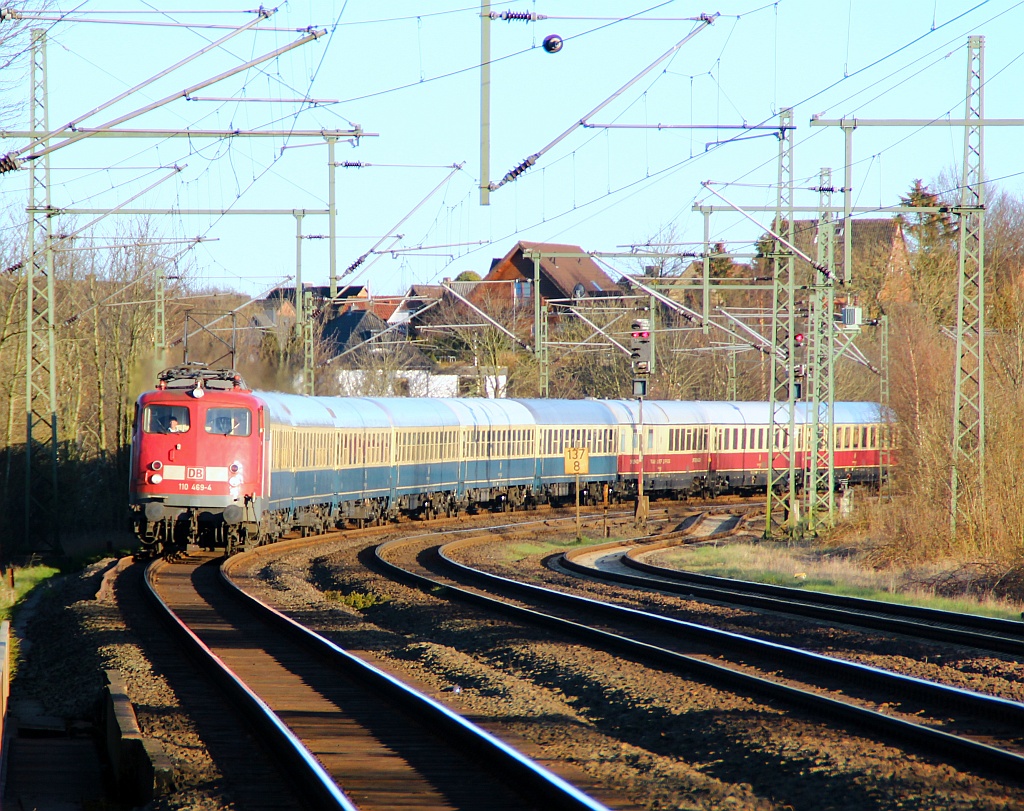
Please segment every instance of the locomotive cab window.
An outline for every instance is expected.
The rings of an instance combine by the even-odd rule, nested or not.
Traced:
[[[246,408],[209,408],[206,413],[205,429],[207,433],[229,436],[251,436],[251,412]]]
[[[145,408],[143,426],[145,433],[184,433],[189,431],[190,425],[189,410],[187,406],[150,405]]]

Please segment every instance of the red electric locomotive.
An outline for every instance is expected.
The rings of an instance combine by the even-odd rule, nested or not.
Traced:
[[[136,534],[150,551],[183,546],[190,540],[198,540],[201,546],[234,549],[259,536],[264,496],[269,489],[269,473],[264,464],[265,430],[263,404],[245,385],[240,376],[231,371],[185,366],[162,371],[156,390],[144,393],[137,401],[133,427],[129,502]]]

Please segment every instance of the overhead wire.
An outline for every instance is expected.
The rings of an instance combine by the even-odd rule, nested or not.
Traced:
[[[659,178],[665,175],[666,172],[670,173],[683,167],[689,165],[692,159],[700,159],[702,155],[691,156],[685,160],[662,168],[654,167],[653,174],[651,169],[645,169],[645,176],[631,182],[618,185],[614,187],[609,186],[609,190],[604,194],[591,200],[578,201],[574,200],[572,209],[548,216],[546,212],[540,222],[536,223],[532,226],[524,226],[527,228],[532,228],[541,225],[556,222],[562,218],[577,211],[592,210],[595,204],[603,200],[612,200],[611,205],[601,210],[606,210],[622,200],[622,195],[626,194],[625,199],[630,199],[633,195],[630,190],[646,182],[650,182],[652,187],[660,182]],[[241,199],[241,197],[247,193],[259,179],[263,178],[269,172],[276,173],[276,167],[279,157],[258,168],[254,172],[252,180],[247,185],[240,182],[236,185],[236,200]],[[798,104],[804,104],[835,86],[840,82],[835,82],[814,94]],[[234,157],[231,152],[231,146],[230,144],[225,147],[225,153],[215,150],[219,155],[225,155],[230,162]],[[341,23],[341,18],[346,10],[343,8],[332,30],[332,37],[334,31],[338,30],[338,27]],[[890,53],[889,56],[899,53],[911,44],[921,39],[921,36],[915,40]],[[296,114],[290,115],[282,115],[279,120],[290,119],[293,123],[294,130],[294,124],[297,120]],[[866,66],[848,75],[852,77],[871,66]],[[933,26],[933,30],[940,30],[951,21],[947,21],[936,27]],[[880,162],[880,155],[877,154],[872,156],[869,165],[873,165],[876,156]],[[320,65],[322,65],[328,49],[324,48],[324,54],[321,58]],[[877,64],[889,57],[887,56],[871,64]],[[415,15],[412,19],[417,19],[426,15]],[[984,3],[974,6],[974,10],[980,8]],[[763,8],[777,7],[777,3],[770,6],[764,6]],[[260,163],[254,157],[251,161],[255,164]],[[735,139],[729,139],[720,144],[729,143]],[[577,150],[573,150],[572,155],[575,160]],[[561,161],[570,156],[567,155],[557,159]],[[590,217],[586,217],[578,222],[584,222]],[[601,212],[597,212],[589,216],[596,216]],[[879,98],[885,94],[880,94],[874,98]],[[905,78],[901,84],[910,80]],[[749,176],[748,172],[740,177]],[[210,160],[217,160],[216,156]],[[214,227],[216,220],[210,227]],[[717,145],[711,149],[717,149]],[[319,65],[316,72],[319,72]],[[237,205],[233,202],[232,206]],[[735,22],[733,29],[735,31]],[[453,13],[451,12],[442,12],[445,13]],[[737,23],[739,18],[737,16]]]
[[[985,0],[972,8],[941,24],[932,27],[927,34],[921,35],[893,50],[881,57],[849,74],[842,79],[832,82],[824,88],[813,93],[798,103],[793,107],[805,104],[843,82],[897,55],[925,37],[950,25],[968,14],[981,8],[988,1]],[[602,199],[605,199],[637,185],[647,182],[648,178],[645,177],[624,185],[609,194],[602,195],[582,204],[574,200],[572,208],[556,215],[546,218],[544,222],[546,224],[559,219],[582,208],[586,208]],[[650,177],[657,179],[659,175],[666,176],[666,173],[673,174],[691,162],[689,158],[678,162],[655,173]],[[737,140],[735,137],[725,139],[720,143],[712,145],[713,150]],[[1011,8],[994,15],[989,21],[993,20],[1011,11],[1023,3],[1018,3]],[[747,176],[752,172],[765,166],[769,162],[764,162],[739,177]],[[517,228],[517,232],[532,227],[528,226],[524,228]],[[876,154],[873,158],[881,159],[881,154]],[[506,239],[513,236],[515,232],[502,238]],[[765,119],[762,123],[768,123],[769,119]],[[654,179],[652,185],[660,180]],[[611,205],[601,211],[612,207]],[[949,44],[945,43],[943,47]]]

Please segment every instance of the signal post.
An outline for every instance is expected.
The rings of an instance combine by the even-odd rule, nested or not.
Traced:
[[[645,437],[644,438],[643,400],[647,393],[649,377],[653,367],[653,346],[651,342],[652,335],[650,318],[634,318],[631,327],[630,354],[633,375],[633,395],[638,399],[638,462],[637,499],[635,515],[635,526],[646,530],[648,514],[648,500],[643,490]]]

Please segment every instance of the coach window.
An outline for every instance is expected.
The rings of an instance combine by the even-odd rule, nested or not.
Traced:
[[[206,433],[235,436],[251,436],[251,413],[249,409],[240,407],[226,408],[207,408],[205,420],[205,429]]]
[[[146,433],[183,433],[188,431],[190,427],[189,410],[187,406],[150,405],[145,408],[143,428]]]

